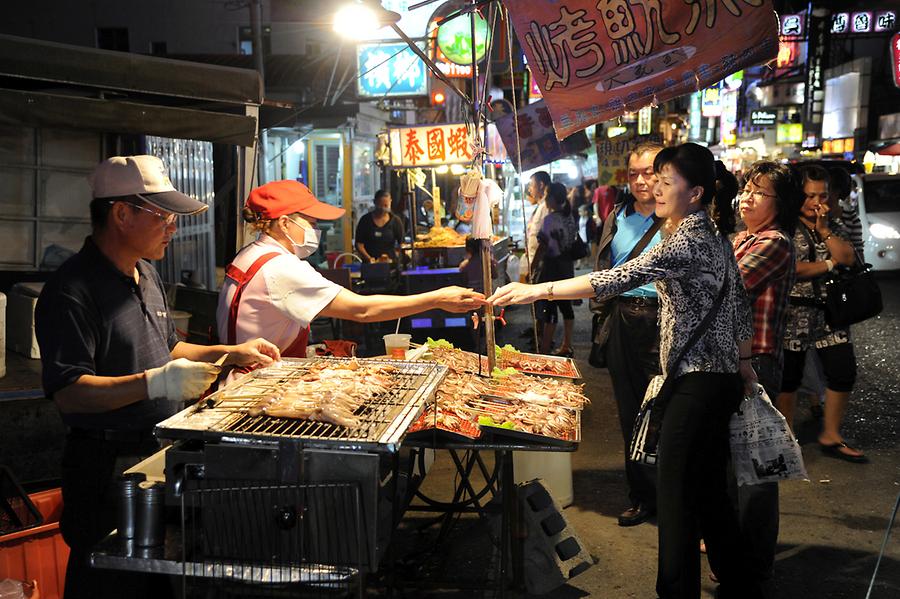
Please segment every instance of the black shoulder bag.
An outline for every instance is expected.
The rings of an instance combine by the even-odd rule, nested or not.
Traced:
[[[728,288],[730,271],[726,255],[726,269],[721,289],[705,317],[695,330],[675,360],[671,364],[666,375],[658,375],[653,378],[648,386],[643,403],[635,421],[630,443],[628,460],[648,465],[655,465],[658,457],[657,450],[664,413],[670,397],[672,388],[676,379],[674,375],[679,365],[686,355],[708,329],[721,306]],[[723,236],[723,247],[726,242]]]
[[[597,368],[603,368],[607,367],[606,356],[606,347],[609,337],[609,307],[593,316],[592,331],[592,345],[588,360],[590,365]],[[654,223],[643,235],[626,258],[625,263],[640,255],[662,226],[662,219],[654,217]],[[612,219],[616,216],[611,214]]]
[[[883,302],[880,289],[869,264],[863,263],[854,249],[856,264],[851,268],[833,272],[825,282],[825,303],[820,302],[821,288],[817,280],[813,278],[812,283],[817,304],[824,309],[826,322],[833,329],[844,328],[878,315],[883,309]],[[811,234],[804,225],[800,223],[801,231],[810,247],[810,262],[815,261],[815,248]]]

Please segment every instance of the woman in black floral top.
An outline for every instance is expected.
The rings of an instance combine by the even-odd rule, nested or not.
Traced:
[[[661,150],[654,161],[656,214],[666,220],[667,235],[662,242],[644,254],[620,266],[563,281],[532,285],[512,283],[499,289],[488,301],[498,305],[528,303],[541,299],[607,298],[655,281],[660,298],[661,364],[664,375],[676,377],[664,416],[658,448],[658,511],[659,551],[657,591],[660,597],[700,597],[698,541],[702,530],[713,570],[721,583],[723,596],[755,596],[740,564],[740,544],[737,520],[726,493],[726,464],[728,453],[728,421],[742,399],[742,386],[755,388],[756,376],[749,362],[752,325],[750,305],[729,243],[720,236],[705,211],[715,192],[714,156],[703,146],[689,143]],[[706,332],[680,363],[672,364],[714,303],[723,284],[727,286],[723,301]]]
[[[830,178],[828,172],[819,165],[809,165],[800,170],[805,198],[800,211],[800,222],[794,238],[797,281],[790,294],[786,331],[784,341],[784,368],[781,392],[777,401],[778,408],[792,426],[797,389],[801,385],[806,350],[815,350],[822,362],[826,383],[825,418],[818,440],[823,452],[832,457],[858,463],[868,461],[863,452],[847,444],[839,432],[856,376],[856,360],[849,329],[832,329],[825,320],[824,301],[825,295],[824,282],[835,268],[854,265],[856,258],[847,230],[839,220],[830,218],[828,201]]]

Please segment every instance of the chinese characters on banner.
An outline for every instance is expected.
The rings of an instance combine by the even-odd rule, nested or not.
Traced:
[[[707,87],[739,69],[775,58],[778,47],[778,23],[769,0],[564,0],[554,3],[529,0],[505,0],[514,28],[552,115],[557,137],[562,139],[591,125],[656,102],[660,102]]]
[[[542,100],[528,105],[527,107],[518,111],[518,130],[520,141],[516,144],[516,118],[511,114],[501,117],[494,122],[509,156],[515,166],[517,162],[518,150],[521,149],[521,170],[529,170],[548,163],[563,156],[581,151],[589,147],[590,143],[586,135],[583,131],[559,142],[553,129],[553,122],[546,103]]]
[[[418,167],[451,164],[470,163],[473,158],[470,136],[464,123],[452,124],[395,128],[389,130],[391,165],[397,167]]]

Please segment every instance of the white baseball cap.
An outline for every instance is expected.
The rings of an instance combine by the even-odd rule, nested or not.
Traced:
[[[89,178],[94,198],[114,198],[128,196],[136,196],[162,210],[181,215],[197,214],[206,210],[208,206],[175,189],[168,176],[165,167],[159,158],[149,155],[117,156],[106,159],[95,168]]]

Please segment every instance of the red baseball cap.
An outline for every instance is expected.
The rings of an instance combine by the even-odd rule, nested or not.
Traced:
[[[281,180],[267,183],[252,190],[246,202],[246,207],[258,214],[261,219],[275,219],[281,216],[296,213],[320,220],[334,220],[342,217],[346,210],[317,200],[307,186],[295,180]]]

